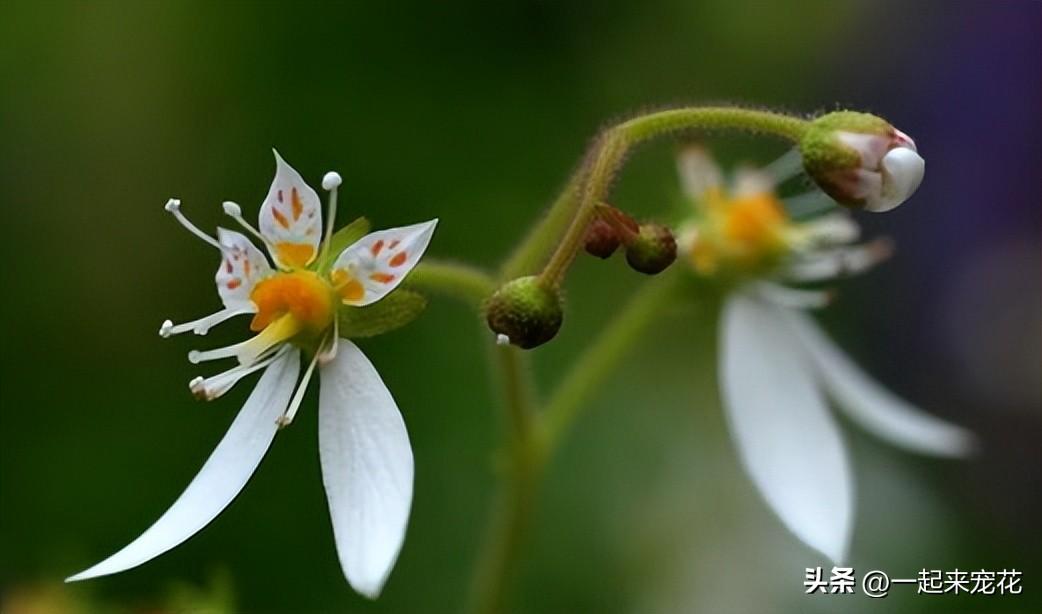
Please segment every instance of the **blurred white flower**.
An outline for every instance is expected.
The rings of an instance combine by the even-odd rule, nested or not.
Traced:
[[[221,261],[214,280],[224,308],[216,313],[182,325],[164,321],[159,333],[164,337],[187,332],[203,335],[214,325],[238,315],[252,314],[253,338],[227,347],[189,353],[191,363],[232,358],[239,364],[221,374],[192,380],[189,387],[198,398],[211,400],[221,396],[248,374],[265,370],[229,430],[185,491],[149,529],[114,555],[66,580],[75,581],[116,573],[140,565],[184,542],[214,519],[242,490],[268,449],[279,429],[292,421],[316,367],[322,378],[319,394],[319,453],[338,555],[347,580],[359,592],[374,599],[381,591],[402,546],[411,502],[413,482],[413,458],[405,426],[397,406],[374,367],[354,343],[340,337],[338,312],[377,303],[395,289],[421,258],[433,234],[437,220],[411,226],[375,232],[343,245],[344,236],[332,234],[339,174],[328,173],[321,184],[330,192],[329,219],[323,236],[320,197],[276,152],[276,175],[260,210],[259,231],[243,220],[239,206],[225,202],[225,210],[266,246],[277,268],[273,268],[260,249],[241,233],[219,228],[216,239],[199,230],[182,215],[179,200],[171,199],[165,208],[188,230],[221,252]],[[301,352],[311,355],[303,375],[299,378]],[[335,242],[339,253],[329,253]]]
[[[817,326],[804,311],[827,304],[828,293],[786,287],[784,283],[819,282],[867,269],[890,252],[884,241],[852,246],[860,232],[846,212],[825,214],[807,222],[794,222],[774,192],[775,177],[756,171],[741,171],[728,194],[717,166],[701,148],[690,148],[681,153],[678,165],[686,194],[695,202],[695,215],[682,229],[679,243],[696,274],[728,285],[720,327],[720,384],[729,426],[743,465],[767,503],[798,538],[838,563],[846,558],[853,521],[853,481],[845,445],[826,402],[827,398],[869,432],[909,451],[953,458],[970,453],[976,444],[972,434],[917,409],[889,392],[858,368]]]

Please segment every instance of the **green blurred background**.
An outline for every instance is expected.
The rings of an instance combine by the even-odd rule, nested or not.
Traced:
[[[1040,611],[1040,357],[1042,304],[1038,170],[1042,163],[1042,3],[627,1],[595,3],[533,1],[430,3],[3,2],[0,7],[0,171],[3,182],[3,311],[0,404],[0,592],[31,595],[111,553],[149,525],[188,483],[232,419],[249,385],[210,405],[193,402],[185,383],[200,371],[185,360],[187,350],[241,338],[241,323],[226,325],[206,338],[162,340],[155,334],[162,319],[185,320],[215,309],[213,252],[185,234],[161,208],[168,197],[180,197],[186,214],[206,229],[225,223],[219,202],[233,198],[253,217],[272,176],[273,145],[315,185],[327,169],[344,175],[341,210],[384,227],[441,217],[429,255],[495,266],[558,190],[596,130],[615,117],[661,105],[729,101],[807,112],[845,105],[880,113],[915,138],[931,169],[914,201],[893,214],[864,218],[870,233],[895,236],[899,257],[871,275],[845,284],[839,302],[823,316],[830,331],[874,374],[904,396],[981,434],[985,451],[971,462],[924,461],[845,428],[859,484],[852,565],[910,578],[920,569],[1021,569],[1025,589],[1019,597],[916,596],[910,586],[884,599],[803,596],[803,568],[823,563],[781,528],[739,469],[715,395],[713,315],[668,313],[604,388],[552,466],[514,603],[520,612]],[[88,607],[151,611],[192,587],[225,586],[241,612],[458,612],[493,491],[492,459],[499,432],[494,390],[485,381],[487,335],[472,312],[436,299],[426,315],[409,327],[362,344],[403,408],[417,460],[415,501],[404,551],[381,600],[367,603],[348,588],[337,564],[318,467],[314,398],[278,440],[250,485],[228,510],[191,541],[139,569],[71,587],[65,596]],[[539,380],[549,386],[640,282],[619,263],[581,260],[569,282],[567,324],[555,343],[534,352]],[[641,215],[663,214],[677,197],[669,144],[646,148],[633,158],[614,198]],[[725,160],[765,162],[781,152],[776,144],[732,137],[710,141]]]

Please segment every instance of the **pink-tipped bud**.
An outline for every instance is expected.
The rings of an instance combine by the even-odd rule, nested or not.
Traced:
[[[846,206],[877,212],[889,211],[904,202],[915,192],[922,180],[925,167],[924,159],[918,154],[913,140],[884,120],[870,114],[842,111],[825,115],[814,121],[801,141],[800,149],[808,175],[833,199]]]

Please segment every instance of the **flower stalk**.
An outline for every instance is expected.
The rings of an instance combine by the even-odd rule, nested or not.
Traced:
[[[768,134],[798,143],[810,125],[806,120],[778,113],[749,109],[722,107],[691,107],[658,112],[636,117],[606,130],[595,142],[578,196],[578,203],[570,225],[539,276],[548,285],[559,286],[582,244],[588,226],[596,214],[596,206],[605,199],[629,149],[645,141],[661,136],[689,130],[707,131],[727,129],[738,130],[756,134]],[[569,199],[559,199],[555,206],[564,208],[571,204]],[[552,209],[548,219],[556,215]]]

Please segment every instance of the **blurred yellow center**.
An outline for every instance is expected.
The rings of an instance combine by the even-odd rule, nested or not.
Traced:
[[[295,271],[286,273],[278,273],[259,282],[253,290],[250,297],[258,310],[250,325],[252,331],[261,331],[284,316],[289,315],[296,326],[315,332],[325,330],[332,322],[336,308],[333,289],[328,282],[312,271]]]
[[[782,241],[781,230],[788,220],[782,205],[774,195],[769,193],[762,193],[731,200],[728,204],[724,213],[723,233],[725,240],[741,245],[746,250],[757,252],[771,251],[777,248]]]
[[[691,252],[692,262],[698,272],[705,274],[719,273],[721,268],[749,272],[769,266],[786,250],[786,238],[790,222],[782,204],[772,192],[763,192],[730,199],[719,190],[711,190],[704,197],[707,216],[704,225],[700,225],[698,235]]]

